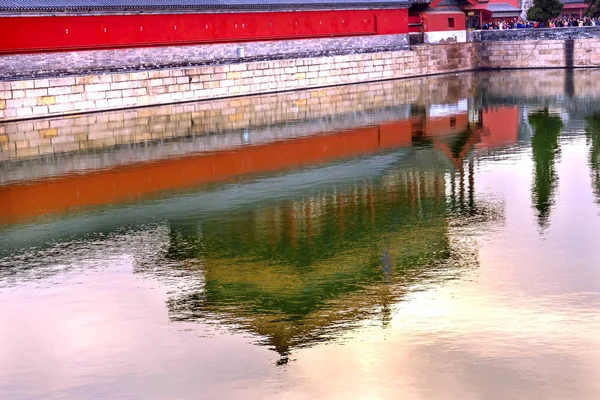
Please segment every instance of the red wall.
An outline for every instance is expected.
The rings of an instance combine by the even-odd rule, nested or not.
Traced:
[[[462,30],[466,30],[466,20],[464,12],[451,12],[437,13],[433,12],[431,13],[423,12],[422,17],[423,23],[422,27],[424,32],[447,31]],[[454,19],[454,27],[450,27],[448,21],[449,17]]]
[[[46,51],[146,46],[267,40],[345,36],[375,34],[402,34],[408,32],[408,11],[404,9],[390,10],[360,10],[240,13],[212,14],[115,15],[84,16],[0,17],[0,53],[33,52]]]

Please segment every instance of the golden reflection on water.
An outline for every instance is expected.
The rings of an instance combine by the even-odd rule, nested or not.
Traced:
[[[290,167],[252,175],[246,167],[233,169],[244,176],[203,187],[203,179],[154,195],[156,187],[145,183],[102,197],[101,206],[80,203],[75,211],[59,197],[51,199],[60,212],[31,223],[12,223],[0,232],[0,398],[118,398],[170,399],[174,398],[323,399],[356,398],[465,399],[594,399],[600,397],[600,319],[597,309],[600,304],[598,154],[596,114],[563,103],[541,107],[524,93],[507,101],[492,82],[521,74],[488,75],[492,83],[475,79],[466,108],[412,106],[410,124],[394,123],[395,129],[409,126],[410,145],[403,138],[390,147],[380,147],[385,125],[357,130],[351,135],[336,136],[338,141],[374,145],[364,154],[338,152],[334,158],[302,168]],[[72,179],[56,176],[56,188],[93,188],[89,182],[126,182],[119,168],[109,174],[98,171]],[[12,194],[46,190],[38,181],[9,184]],[[154,167],[135,167],[135,179],[158,176]],[[192,171],[197,159],[168,164],[172,170]],[[479,103],[495,99],[504,105],[485,109]],[[594,100],[585,100],[586,110],[594,108]]]

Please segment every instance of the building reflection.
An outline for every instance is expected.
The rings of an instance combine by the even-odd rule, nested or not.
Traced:
[[[161,159],[150,162],[125,164],[106,169],[82,171],[57,176],[52,179],[18,181],[7,185],[0,186],[0,224],[17,223],[49,215],[71,214],[101,207],[158,198],[235,180],[251,178],[260,174],[279,173],[303,167],[392,151],[396,149],[413,149],[421,145],[434,147],[446,154],[457,169],[462,168],[461,159],[477,145],[492,147],[516,141],[517,124],[506,129],[509,134],[490,133],[498,123],[497,114],[512,112],[510,107],[485,111],[468,109],[466,99],[455,104],[412,108],[410,115],[377,124],[315,134],[304,132],[299,137],[251,145],[238,145],[219,151],[208,151]]]
[[[586,137],[590,148],[589,161],[593,191],[596,198],[596,202],[600,205],[600,114],[593,114],[586,117]]]
[[[279,364],[286,363],[293,350],[336,338],[366,321],[379,323],[385,328],[391,322],[393,306],[414,290],[454,277],[478,265],[477,246],[460,235],[453,226],[477,213],[485,217],[478,222],[489,221],[491,215],[503,214],[498,207],[476,200],[474,164],[471,154],[485,132],[480,119],[473,125],[465,115],[462,123],[447,120],[457,132],[416,138],[421,150],[393,166],[381,176],[349,182],[332,181],[326,187],[312,190],[310,185],[304,189],[309,195],[284,199],[265,205],[201,221],[189,220],[171,224],[169,258],[189,274],[201,276],[202,287],[173,295],[168,302],[170,318],[175,321],[192,321],[213,322],[257,335],[262,343],[280,354]]]
[[[468,223],[471,230],[503,213],[496,205],[477,199],[474,152],[517,143],[517,106],[488,109],[470,109],[466,100],[455,104],[412,108],[409,118],[282,141],[105,170],[7,186],[0,189],[8,206],[0,210],[3,220],[13,222],[38,214],[77,213],[87,208],[110,204],[113,222],[101,221],[104,232],[113,232],[128,224],[136,226],[155,222],[152,205],[164,202],[161,230],[155,245],[144,247],[135,264],[136,272],[183,283],[169,294],[168,307],[170,320],[213,323],[250,333],[279,354],[284,364],[293,350],[335,338],[366,322],[389,326],[394,306],[412,291],[461,276],[462,272],[478,266],[477,245],[459,230]],[[249,187],[260,181],[265,194],[241,205],[231,187]],[[118,210],[118,205],[140,201],[134,217]],[[30,275],[28,263],[23,261],[23,276]],[[514,117],[514,126],[505,124]]]
[[[531,113],[529,116],[529,122],[534,132],[531,143],[534,165],[534,180],[532,190],[532,194],[533,204],[537,212],[538,223],[541,228],[547,227],[555,197],[558,180],[558,175],[556,172],[555,159],[559,152],[559,145],[558,140],[563,124],[561,118],[554,114],[549,113],[547,108],[542,111]]]
[[[201,290],[174,295],[168,302],[170,317],[176,321],[214,321],[258,335],[265,344],[277,351],[285,362],[291,350],[331,339],[367,320],[380,320],[385,327],[391,317],[391,306],[401,300],[409,290],[435,282],[440,270],[476,267],[477,258],[465,255],[473,253],[473,249],[463,252],[453,244],[449,225],[444,170],[430,170],[400,167],[392,170],[379,179],[329,187],[306,197],[291,199],[201,222],[193,221],[171,225],[169,257],[180,265],[189,265],[190,273],[201,274],[204,283]]]

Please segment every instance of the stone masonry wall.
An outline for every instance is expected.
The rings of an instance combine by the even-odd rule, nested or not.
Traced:
[[[549,40],[518,40],[494,41],[477,43],[475,54],[477,64],[481,68],[494,68],[498,69],[515,68],[554,68],[577,67],[600,67],[600,38],[585,38],[583,39]]]
[[[145,72],[103,74],[0,82],[0,121],[66,115],[87,112],[200,100],[311,88],[468,70],[474,69],[472,43],[454,43],[443,45],[422,45],[410,50],[405,50],[280,60],[256,61],[214,66],[164,69]]]

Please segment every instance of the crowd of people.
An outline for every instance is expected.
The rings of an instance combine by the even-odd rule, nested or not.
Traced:
[[[476,27],[476,29],[489,30],[515,29],[534,28],[548,28],[571,27],[596,26],[600,26],[600,18],[592,17],[577,18],[569,17],[559,17],[546,22],[539,22],[524,20],[519,18],[517,19],[500,21],[496,21],[489,23],[483,23],[480,27]]]

